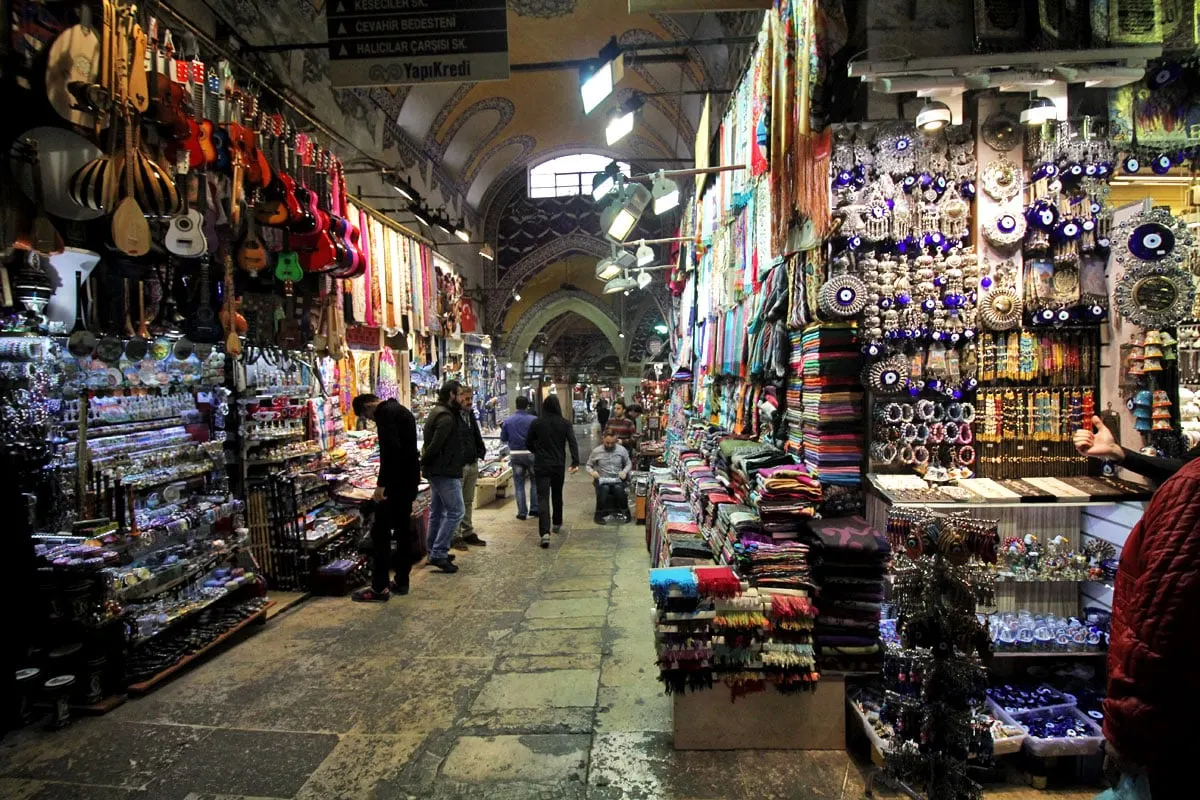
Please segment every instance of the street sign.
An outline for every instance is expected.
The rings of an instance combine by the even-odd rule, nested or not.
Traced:
[[[504,0],[328,0],[326,12],[332,86],[343,87],[503,80],[509,77],[507,14]]]

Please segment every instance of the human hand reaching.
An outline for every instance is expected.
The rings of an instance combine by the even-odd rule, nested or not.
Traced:
[[[376,503],[382,503],[385,499],[385,489],[382,485],[378,485],[374,492],[372,498]]]
[[[568,469],[569,473],[574,474],[578,472],[580,467],[576,466],[572,466]]]
[[[1120,461],[1124,459],[1124,452],[1111,433],[1099,416],[1093,416],[1090,424],[1096,428],[1094,432],[1085,427],[1078,430],[1073,434],[1073,443],[1078,452],[1082,455],[1098,458]]]

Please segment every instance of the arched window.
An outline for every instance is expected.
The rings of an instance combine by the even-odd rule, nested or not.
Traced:
[[[591,153],[580,153],[561,157],[549,160],[531,168],[528,173],[528,196],[532,198],[561,197],[590,193],[592,189],[592,181],[595,174],[603,171],[608,164],[613,161],[612,157]],[[617,162],[618,167],[623,174],[630,175],[630,165],[624,162]]]

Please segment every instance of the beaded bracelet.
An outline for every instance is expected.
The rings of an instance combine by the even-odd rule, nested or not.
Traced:
[[[902,407],[899,403],[891,402],[883,406],[883,419],[888,422],[893,423],[898,423],[902,421],[903,415]]]
[[[895,461],[897,454],[897,447],[893,444],[888,443],[881,446],[881,454],[878,460],[883,464],[890,464]]]
[[[957,453],[957,458],[960,464],[968,465],[974,463],[976,455],[974,448],[970,446],[962,446]]]
[[[970,445],[973,441],[973,431],[970,425],[966,424],[960,425],[960,427],[956,442],[961,445]]]
[[[901,406],[902,414],[902,422],[909,423],[914,420],[915,411],[912,404],[904,404]]]
[[[944,436],[946,441],[952,442],[957,440],[959,434],[960,428],[958,424],[954,422],[946,422],[944,425]]]
[[[934,419],[936,405],[932,400],[924,399],[919,401],[916,406],[916,413],[919,418],[924,421],[929,421]]]
[[[962,403],[960,407],[960,422],[969,423],[975,419],[976,413],[974,405],[969,403]]]
[[[946,415],[949,420],[955,422],[961,421],[963,413],[962,404],[958,403],[950,403],[946,409]]]
[[[910,422],[903,425],[901,429],[901,437],[904,442],[911,443],[917,439],[918,435],[918,429],[916,425]]]
[[[902,464],[910,466],[916,463],[914,449],[911,445],[906,444],[899,449],[898,457]]]
[[[917,430],[916,441],[923,444],[929,440],[930,433],[930,429],[928,425],[924,423],[917,426]]]
[[[939,443],[944,441],[946,433],[944,423],[936,423],[930,427],[930,432],[927,440],[932,443]]]
[[[930,457],[929,450],[923,446],[918,446],[913,449],[914,460],[913,464],[925,464],[929,462]]]
[[[945,406],[939,404],[935,404],[932,419],[937,422],[943,422],[946,418],[946,410]]]

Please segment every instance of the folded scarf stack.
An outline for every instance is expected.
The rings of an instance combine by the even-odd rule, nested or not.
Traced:
[[[786,408],[784,417],[788,430],[785,447],[787,451],[797,457],[803,457],[803,417],[802,402],[804,389],[803,380],[803,331],[798,330],[789,332],[790,349],[789,375],[784,398]]]
[[[814,579],[820,586],[820,612],[816,619],[815,638],[818,665],[822,671],[878,671],[883,655],[879,634],[880,605],[884,596],[884,580],[890,553],[888,539],[859,517],[808,520],[805,539],[811,544],[810,561]]]
[[[845,323],[818,323],[806,327],[801,338],[803,383],[802,406],[804,460],[810,471],[824,484],[860,485],[864,450],[862,424],[864,409],[864,394],[860,381],[862,357],[855,328]]]

